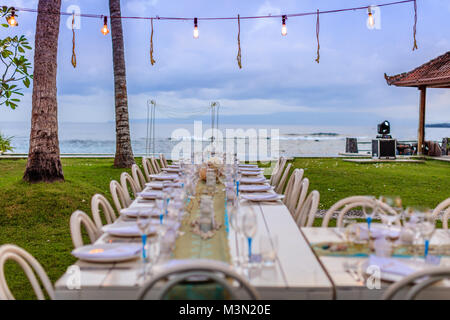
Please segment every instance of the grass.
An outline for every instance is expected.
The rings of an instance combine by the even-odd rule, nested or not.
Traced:
[[[75,260],[69,253],[73,249],[69,228],[70,214],[78,208],[90,214],[90,200],[93,194],[102,193],[110,200],[109,183],[112,179],[118,180],[123,169],[114,169],[112,159],[62,159],[63,168],[66,181],[50,184],[45,183],[29,184],[21,180],[27,162],[23,159],[13,160],[0,159],[0,244],[13,243],[30,252],[43,265],[53,284]],[[358,164],[344,162],[338,159],[297,158],[293,160],[294,167],[305,168],[305,176],[310,179],[310,189],[317,189],[321,193],[320,208],[325,209],[341,198],[352,195],[401,195],[405,205],[425,205],[433,208],[441,201],[449,196],[450,184],[450,164],[431,160],[423,164]],[[34,295],[25,276],[15,264],[9,262],[6,267],[8,284],[17,299],[33,299]]]

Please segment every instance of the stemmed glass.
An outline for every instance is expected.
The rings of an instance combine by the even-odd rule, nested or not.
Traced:
[[[421,236],[424,240],[424,255],[425,261],[427,258],[429,249],[429,245],[431,238],[435,231],[435,218],[430,211],[423,212],[423,216],[421,220],[418,225],[418,229]]]
[[[247,237],[248,245],[248,253],[249,265],[251,264],[252,260],[252,241],[257,231],[257,217],[252,207],[248,207],[244,212],[242,224],[243,232],[246,237]]]
[[[230,200],[232,201],[227,201],[226,208],[227,212],[229,215],[229,222],[232,228],[236,234],[237,236],[236,238],[238,243],[237,248],[241,247],[239,246],[240,238],[242,234],[242,214],[240,210],[239,202],[234,199]],[[234,263],[239,267],[240,267],[241,256],[239,251],[238,250]]]
[[[145,265],[145,263],[148,259],[146,250],[147,238],[147,234],[149,233],[150,223],[151,225],[151,220],[150,216],[147,211],[141,210],[139,210],[137,214],[137,225],[140,231],[142,242],[142,259]]]
[[[378,204],[376,198],[374,197],[370,197],[372,204],[372,206],[362,206],[363,213],[366,219],[368,227],[368,238],[370,242],[370,236],[371,226],[372,220],[376,213],[378,208]]]
[[[392,224],[400,218],[402,211],[402,204],[400,197],[393,197],[381,196],[379,200],[387,205],[394,210],[383,209],[379,210],[383,223],[388,224],[388,232],[387,236],[388,240],[395,240],[399,237],[394,236],[392,232]]]

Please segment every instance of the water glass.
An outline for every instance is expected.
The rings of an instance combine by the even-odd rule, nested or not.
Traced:
[[[263,265],[269,267],[274,266],[276,260],[278,247],[278,237],[275,235],[261,235],[260,238],[260,253],[262,257],[262,261]]]

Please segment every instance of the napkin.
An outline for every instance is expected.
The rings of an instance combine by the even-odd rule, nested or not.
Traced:
[[[245,192],[253,192],[266,191],[271,190],[271,186],[269,185],[252,185],[248,184],[250,185],[243,185],[239,187],[240,191]]]
[[[260,174],[260,172],[258,171],[241,171],[241,173],[240,171],[241,175],[248,176],[256,176]]]
[[[144,207],[133,207],[122,209],[120,211],[121,214],[128,216],[136,216],[139,214],[147,215],[151,215],[152,213],[151,208],[150,210],[148,206]]]
[[[239,164],[239,167],[244,168],[258,168],[258,166],[254,164]]]
[[[163,193],[160,191],[152,190],[148,190],[150,191],[144,191],[137,194],[139,196],[143,198],[150,199],[163,198]]]
[[[242,199],[253,201],[269,201],[278,200],[280,199],[280,195],[276,194],[258,195],[242,195]]]
[[[109,225],[102,227],[102,230],[106,233],[113,235],[124,236],[136,237],[141,235],[140,230],[136,224],[132,224],[134,225],[125,225],[121,226]],[[149,231],[148,233],[152,233],[156,231],[155,228],[150,226]]]
[[[106,244],[99,246],[91,245],[78,248],[72,251],[72,255],[78,258],[83,259],[110,259],[130,257],[134,256],[140,253],[142,248],[141,244]]]
[[[240,181],[241,184],[248,184],[261,183],[265,183],[266,181],[267,180],[263,177],[258,177],[254,178],[241,178]]]
[[[240,170],[243,171],[256,171],[261,172],[259,171],[263,170],[257,167],[240,167]]]
[[[158,180],[174,180],[178,178],[178,175],[174,174],[154,174],[149,176],[152,178]]]
[[[415,272],[416,270],[404,263],[395,258],[381,257],[370,254],[368,264],[369,266],[374,265],[379,267],[381,272],[399,275],[406,276]]]
[[[161,182],[157,182],[153,181],[153,182],[146,183],[145,186],[148,187],[152,188],[153,189],[163,189],[163,183]]]

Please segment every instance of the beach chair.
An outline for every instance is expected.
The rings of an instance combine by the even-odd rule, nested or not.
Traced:
[[[7,244],[0,246],[0,300],[15,300],[14,296],[10,290],[6,281],[5,272],[5,263],[10,260],[14,261],[22,268],[28,279],[38,300],[45,300],[45,294],[41,287],[42,285],[50,299],[55,299],[54,289],[48,276],[41,264],[30,254],[22,248],[12,244]]]
[[[88,234],[89,239],[92,244],[98,239],[101,234],[101,232],[92,220],[87,214],[80,210],[76,210],[76,211],[72,213],[70,220],[70,229],[72,241],[75,249],[84,245],[81,230],[81,226],[84,226]]]
[[[103,224],[101,216],[101,210],[105,217],[106,224],[110,224],[114,222],[117,218],[116,214],[113,208],[107,198],[100,194],[95,194],[91,200],[91,209],[94,221],[98,229],[102,228]]]

